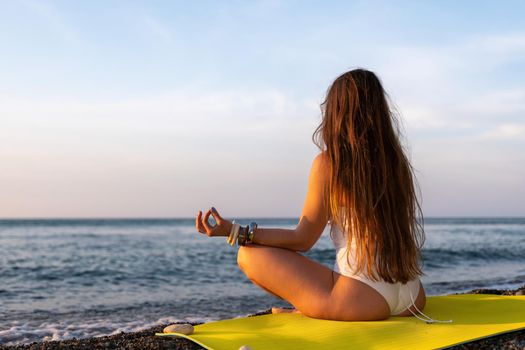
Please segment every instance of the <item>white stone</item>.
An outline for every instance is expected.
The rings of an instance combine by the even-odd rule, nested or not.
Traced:
[[[194,327],[190,324],[173,324],[164,328],[163,332],[166,333],[179,333],[183,334],[188,335],[192,334],[194,331]]]
[[[243,345],[238,349],[241,350],[253,350],[247,345]]]

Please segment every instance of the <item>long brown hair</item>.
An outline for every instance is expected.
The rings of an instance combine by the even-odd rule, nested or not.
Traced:
[[[326,155],[328,162],[329,176],[326,182],[325,198],[333,230],[334,224],[348,231],[348,257],[353,241],[356,247],[354,271],[363,273],[373,280],[383,280],[390,283],[400,282],[405,283],[422,274],[420,263],[420,250],[424,240],[424,233],[422,225],[422,212],[417,198],[415,178],[412,167],[399,140],[399,125],[387,101],[387,96],[378,77],[372,72],[362,69],[355,69],[342,74],[332,83],[322,104],[323,118],[312,137],[314,142]]]

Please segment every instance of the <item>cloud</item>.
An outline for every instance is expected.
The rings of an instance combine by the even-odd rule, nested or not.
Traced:
[[[401,115],[405,122],[404,124],[409,126],[410,129],[419,130],[433,130],[437,132],[452,129],[467,129],[472,127],[472,122],[450,118],[449,119],[450,113],[446,113],[442,110],[432,108],[428,108],[428,106],[413,104],[405,104],[402,110]]]
[[[0,100],[0,111],[7,126],[32,126],[51,127],[65,125],[83,127],[96,126],[98,122],[125,128],[164,128],[170,125],[180,125],[187,129],[197,125],[200,129],[204,126],[215,127],[225,123],[232,123],[231,127],[237,132],[240,128],[259,128],[284,120],[316,119],[320,112],[318,105],[313,98],[297,98],[277,89],[250,91],[233,90],[205,91],[198,88],[189,88],[169,91],[156,95],[125,99],[119,101],[53,100],[49,98],[42,100],[36,98],[26,99],[4,98]]]
[[[525,112],[525,89],[511,79],[507,79],[507,86],[490,83],[497,78],[494,72],[512,68],[506,66],[521,57],[525,57],[525,32],[485,36],[475,36],[459,39],[455,42],[441,45],[396,45],[373,49],[381,52],[382,62],[376,62],[377,70],[382,77],[386,88],[390,93],[397,108],[404,118],[406,127],[416,134],[433,132],[433,137],[463,137],[467,133],[485,137],[491,129],[494,135],[511,135],[501,130],[523,119]]]
[[[466,48],[470,50],[483,52],[485,54],[499,55],[504,58],[509,59],[514,59],[522,57],[525,55],[525,33],[517,32],[511,33],[476,36],[471,39],[469,43],[467,43]]]
[[[481,135],[481,139],[494,140],[519,140],[525,143],[525,124],[502,124],[487,132]]]
[[[0,137],[0,157],[34,157],[48,156],[72,158],[75,154],[87,156],[97,155],[102,158],[126,157],[159,159],[174,156],[191,162],[191,158],[204,152],[216,154],[233,152],[230,156],[237,159],[250,152],[268,155],[286,146],[290,149],[311,144],[310,135],[318,124],[320,111],[313,99],[298,99],[277,89],[253,91],[228,90],[222,91],[205,91],[195,88],[169,91],[158,95],[126,99],[120,101],[50,100],[0,99],[0,113],[3,125]],[[285,153],[281,153],[278,157],[287,157]],[[243,143],[242,149],[237,148]]]
[[[466,92],[457,95],[455,99],[451,99],[445,103],[428,102],[428,104],[416,103],[417,99],[409,96],[402,96],[400,110],[408,128],[417,131],[435,131],[436,136],[443,135],[447,131],[460,130],[465,131],[470,130],[484,135],[487,129],[505,130],[509,126],[522,120],[525,113],[525,89],[499,89],[478,94]]]
[[[466,112],[478,115],[485,115],[501,117],[502,115],[506,116],[511,115],[517,115],[521,116],[525,115],[525,88],[516,88],[514,89],[499,89],[494,91],[490,91],[482,95],[476,97],[465,103],[464,111]]]

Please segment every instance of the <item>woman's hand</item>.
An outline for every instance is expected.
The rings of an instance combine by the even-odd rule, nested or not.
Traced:
[[[210,237],[215,236],[229,236],[232,224],[229,220],[226,220],[221,217],[216,209],[213,207],[207,211],[203,218],[200,210],[196,219],[196,227],[199,233],[204,233]],[[212,215],[216,223],[217,224],[211,227],[208,221],[210,215]]]

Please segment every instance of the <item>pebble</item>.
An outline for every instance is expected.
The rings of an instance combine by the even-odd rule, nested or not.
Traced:
[[[173,324],[164,328],[163,331],[165,333],[179,333],[183,334],[188,335],[192,334],[194,331],[194,327],[190,324]]]
[[[247,345],[243,345],[238,349],[241,350],[253,350]]]

